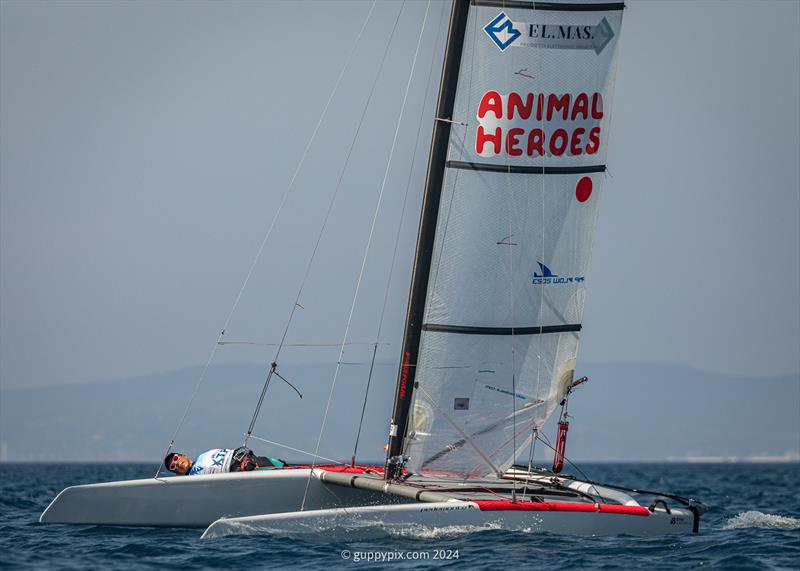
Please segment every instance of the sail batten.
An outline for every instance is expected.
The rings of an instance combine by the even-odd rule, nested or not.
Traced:
[[[577,332],[581,330],[582,324],[572,324],[524,327],[486,327],[455,325],[433,324],[426,323],[422,326],[423,331],[430,331],[461,334],[490,335],[534,335],[558,333],[571,332]]]
[[[493,172],[505,172],[511,174],[572,174],[595,173],[601,173],[606,171],[606,165],[593,165],[569,167],[549,166],[531,166],[509,165],[501,165],[490,163],[484,163],[460,161],[447,161],[446,166],[448,168]]]

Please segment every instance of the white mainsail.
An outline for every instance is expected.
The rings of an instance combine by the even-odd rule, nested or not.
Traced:
[[[540,427],[556,407],[573,377],[598,200],[603,181],[617,46],[622,18],[622,4],[590,4],[477,0],[470,5],[449,141],[409,419],[403,449],[408,470],[419,473],[446,472],[471,476],[504,471],[529,446],[533,427]]]

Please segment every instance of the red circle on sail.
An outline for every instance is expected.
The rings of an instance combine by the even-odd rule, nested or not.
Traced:
[[[591,196],[593,183],[590,177],[582,177],[578,182],[576,186],[576,197],[579,202],[585,202]]]

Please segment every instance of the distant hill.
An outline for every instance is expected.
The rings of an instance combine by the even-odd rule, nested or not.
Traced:
[[[746,460],[752,457],[787,457],[797,459],[800,455],[800,376],[754,378],[726,376],[685,367],[639,363],[635,364],[589,364],[579,367],[579,374],[590,375],[586,388],[579,388],[570,402],[570,412],[574,417],[569,434],[573,457],[588,460],[630,460],[701,459],[705,457],[732,457]]]
[[[797,458],[800,451],[800,377],[743,378],[728,377],[685,367],[644,364],[584,364],[577,373],[590,375],[590,382],[577,390],[570,403],[571,422],[567,454],[572,458],[593,461],[617,461],[775,457]],[[187,369],[121,381],[93,383],[0,391],[0,455],[7,461],[147,461],[158,462],[198,378],[199,369]],[[267,368],[253,365],[220,365],[211,368],[176,442],[177,448],[195,453],[208,448],[237,445],[248,426]],[[289,367],[282,373],[305,394],[302,400],[279,380],[272,385],[254,434],[304,450],[314,450],[334,368],[327,364]],[[343,366],[319,453],[336,458],[350,458],[361,408],[367,367]],[[395,368],[381,364],[373,382],[358,455],[361,460],[381,460],[387,432],[395,378]],[[302,454],[254,440],[253,447],[262,452],[297,461],[306,459]]]

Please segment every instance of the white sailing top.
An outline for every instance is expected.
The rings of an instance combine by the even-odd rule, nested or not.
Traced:
[[[233,449],[213,449],[206,452],[197,457],[187,475],[194,475],[220,473],[225,473],[229,472],[233,453]]]

